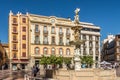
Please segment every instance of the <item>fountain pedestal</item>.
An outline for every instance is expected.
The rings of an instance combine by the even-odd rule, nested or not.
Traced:
[[[80,70],[81,66],[80,59],[80,53],[79,49],[76,49],[75,52],[74,60],[75,64],[75,70]]]

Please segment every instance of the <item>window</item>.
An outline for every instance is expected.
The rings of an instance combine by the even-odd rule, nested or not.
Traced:
[[[55,27],[53,26],[51,30],[51,33],[55,33]]]
[[[89,40],[92,40],[92,36],[89,36]]]
[[[51,54],[55,54],[55,48],[52,48],[51,52],[53,53]]]
[[[17,32],[16,27],[13,27],[13,32]]]
[[[45,47],[43,51],[43,54],[47,54],[48,53],[48,49]]]
[[[96,35],[95,40],[99,40],[99,36],[97,36]]]
[[[83,40],[86,40],[86,35],[83,35]]]
[[[26,52],[22,52],[22,57],[26,57]]]
[[[63,53],[63,49],[61,47],[59,50],[59,54],[62,55]]]
[[[44,44],[47,44],[48,43],[48,39],[47,36],[44,36]]]
[[[99,53],[99,51],[97,47],[96,49],[96,52],[95,52],[97,56]]]
[[[99,47],[99,43],[97,41],[96,43],[96,47]]]
[[[66,30],[66,34],[69,35],[70,33],[70,29],[68,27]]]
[[[62,44],[63,44],[63,38],[61,37],[59,37],[59,41],[60,39],[59,43]]]
[[[26,23],[26,18],[22,18],[22,22],[25,23]]]
[[[89,42],[89,46],[92,47],[92,42]]]
[[[13,44],[13,49],[16,50],[16,44]]]
[[[94,54],[93,53],[92,48],[90,48],[89,51],[90,55]]]
[[[47,26],[44,26],[44,33],[47,33]]]
[[[83,55],[84,55],[88,54],[86,52],[86,48],[83,48]]]
[[[16,41],[16,35],[13,35],[13,40]]]
[[[52,36],[52,44],[55,44],[55,37]]]
[[[26,27],[22,27],[22,31],[25,32],[26,32]]]
[[[22,44],[22,48],[25,49],[26,49],[26,44]]]
[[[39,32],[39,30],[38,25],[35,25],[35,32]]]
[[[13,18],[13,23],[17,23],[17,18]]]
[[[22,39],[25,40],[26,40],[26,35],[22,35]]]
[[[17,58],[17,57],[16,53],[13,53],[13,58]]]
[[[120,41],[116,41],[118,42],[117,46],[120,46]]]
[[[35,54],[39,54],[40,50],[37,46],[35,49]]]
[[[39,40],[39,36],[37,36],[39,35],[35,36],[35,42],[37,45],[40,41]]]
[[[62,27],[60,27],[59,32],[61,35],[62,33]]]
[[[68,47],[66,50],[66,55],[70,55],[70,49]]]
[[[120,53],[120,48],[117,48],[117,53]]]
[[[69,44],[70,39],[68,38],[67,37],[66,44],[66,45],[70,45]]]

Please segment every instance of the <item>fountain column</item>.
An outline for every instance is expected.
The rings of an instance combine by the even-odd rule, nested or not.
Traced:
[[[71,45],[75,45],[74,54],[74,58],[75,70],[80,70],[81,66],[80,57],[80,45],[84,43],[83,39],[82,41],[80,37],[81,35],[81,31],[82,27],[79,20],[79,15],[78,14],[80,10],[78,7],[75,11],[76,16],[75,14],[74,24],[76,24],[71,28],[74,32],[74,39],[75,40],[71,41],[70,42]]]

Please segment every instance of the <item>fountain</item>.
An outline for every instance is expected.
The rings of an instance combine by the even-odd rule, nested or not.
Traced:
[[[80,10],[79,8],[76,8],[75,12],[75,16],[74,23],[76,25],[71,28],[74,32],[73,36],[74,34],[74,37],[75,40],[74,41],[70,41],[70,45],[75,45],[74,54],[75,70],[80,70],[81,66],[80,59],[80,45],[84,43],[85,41],[84,40],[80,40],[81,38],[80,39],[81,33],[81,29],[84,28],[80,25],[79,16],[78,14]]]

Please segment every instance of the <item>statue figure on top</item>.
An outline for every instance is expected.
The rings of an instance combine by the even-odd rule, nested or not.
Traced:
[[[76,8],[75,12],[74,10],[75,14],[75,21],[74,19],[75,23],[79,23],[79,15],[78,14],[80,10],[80,8]]]

